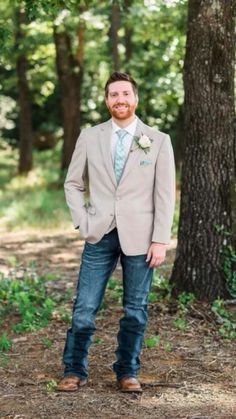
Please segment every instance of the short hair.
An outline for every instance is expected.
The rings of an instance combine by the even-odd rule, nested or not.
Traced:
[[[109,85],[117,81],[127,81],[131,83],[135,95],[137,95],[138,91],[137,84],[130,74],[116,71],[112,73],[108,79],[105,85],[105,95],[106,99],[108,97]]]

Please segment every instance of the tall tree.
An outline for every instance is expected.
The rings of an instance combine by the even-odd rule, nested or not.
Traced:
[[[186,51],[184,67],[184,87],[185,91],[184,116],[186,146],[183,164],[181,192],[181,202],[177,252],[171,279],[175,286],[175,291],[182,291],[193,292],[198,298],[212,300],[218,297],[224,297],[228,295],[228,285],[222,268],[223,258],[232,241],[232,200],[231,193],[234,176],[234,86],[235,40],[234,24],[235,14],[235,0],[223,0],[219,1],[207,0],[189,0],[188,7],[188,25]]]
[[[119,5],[117,0],[113,0],[111,8],[110,17],[109,39],[109,43],[112,57],[112,62],[113,70],[117,71],[118,69],[119,71],[120,63],[119,52],[118,48],[119,40],[118,33],[120,22],[120,14]]]
[[[16,37],[17,59],[16,64],[18,83],[18,94],[19,116],[19,138],[20,142],[19,165],[18,167],[19,173],[27,173],[32,168],[33,160],[32,147],[33,149],[33,134],[31,112],[31,102],[27,76],[27,71],[28,65],[27,58],[24,46],[24,26],[26,23],[25,11],[20,7],[16,10]]]
[[[78,47],[76,53],[73,53],[71,37],[64,25],[58,27],[54,26],[54,37],[56,49],[56,63],[59,83],[61,94],[61,103],[64,138],[62,152],[61,169],[63,170],[68,168],[80,129],[81,121],[81,92],[84,69],[83,71],[84,53],[84,31],[85,29],[83,20],[81,18],[77,30]]]
[[[131,58],[132,54],[132,39],[133,29],[131,26],[130,22],[128,21],[128,17],[130,13],[130,9],[132,5],[133,0],[124,0],[124,10],[126,19],[125,22],[125,33],[124,37],[125,49],[125,60],[127,68],[129,66],[129,62]]]

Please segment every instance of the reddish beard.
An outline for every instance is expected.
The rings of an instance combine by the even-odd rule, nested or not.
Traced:
[[[133,115],[135,111],[136,105],[131,105],[127,103],[119,103],[117,104],[112,106],[108,106],[108,108],[110,112],[113,117],[119,120],[124,120],[129,118]],[[122,107],[122,109],[120,108],[118,107]]]

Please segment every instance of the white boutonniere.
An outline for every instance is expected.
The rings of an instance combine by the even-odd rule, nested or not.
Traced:
[[[152,145],[153,140],[149,138],[146,134],[141,134],[141,136],[139,137],[135,136],[134,139],[138,147],[138,148],[142,149],[145,153],[145,154],[150,151],[151,143]]]

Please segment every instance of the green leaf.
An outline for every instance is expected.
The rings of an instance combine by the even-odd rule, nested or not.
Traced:
[[[147,348],[151,348],[157,346],[160,342],[160,336],[153,335],[149,337],[144,340],[145,345]]]

